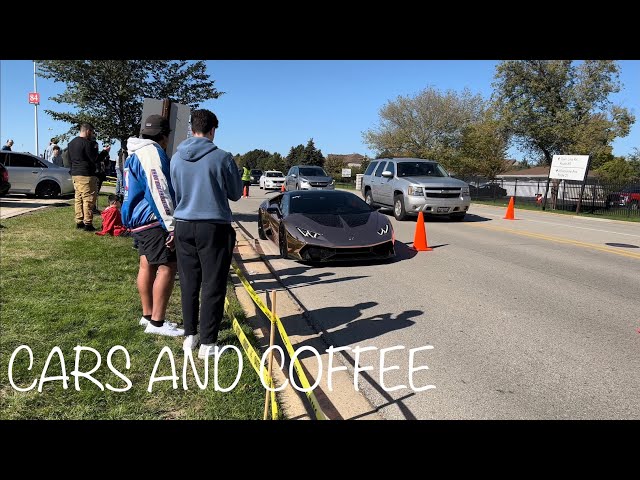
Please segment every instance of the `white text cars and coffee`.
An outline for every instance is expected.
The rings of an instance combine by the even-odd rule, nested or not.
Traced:
[[[424,352],[434,348],[429,345],[407,350],[403,345],[380,349],[372,346],[364,347],[329,347],[326,351],[328,358],[325,366],[319,352],[311,346],[304,346],[297,349],[290,363],[288,381],[273,390],[284,390],[289,382],[297,391],[305,392],[315,389],[326,374],[328,390],[333,391],[333,373],[348,369],[334,358],[337,352],[350,351],[354,357],[353,372],[353,388],[358,391],[358,382],[362,372],[368,372],[387,393],[407,388],[417,393],[437,387],[423,383],[429,366],[424,364]],[[131,368],[131,357],[126,348],[120,345],[114,346],[108,352],[104,366],[101,353],[90,347],[79,345],[73,348],[73,369],[69,371],[62,350],[57,345],[51,349],[41,371],[34,370],[34,357],[32,349],[27,345],[20,345],[12,353],[8,363],[8,379],[13,389],[22,392],[34,390],[42,392],[46,385],[58,383],[66,390],[71,382],[76,390],[95,388],[117,392],[126,392],[134,386],[125,372]],[[171,382],[173,389],[178,389],[180,379],[184,390],[189,390],[188,379],[190,375],[201,390],[213,387],[216,391],[229,392],[239,383],[244,365],[241,351],[231,344],[220,347],[215,346],[213,354],[203,361],[196,362],[190,349],[181,354],[184,358],[181,378],[178,374],[173,352],[166,345],[158,354],[147,383],[147,391],[152,392],[155,384],[161,382]],[[303,388],[295,382],[294,361],[304,351],[309,351],[317,363],[317,378],[309,388]],[[219,362],[223,355],[234,355],[237,359],[237,374],[231,385],[220,385],[218,378]],[[391,385],[385,377],[386,372],[401,369],[400,364],[407,365],[406,383]],[[276,345],[266,350],[262,356],[261,366],[266,365],[270,350],[274,349],[274,365],[281,369],[284,352]],[[101,382],[92,375],[102,368],[106,368],[118,379],[113,379],[113,383]],[[362,359],[362,353],[378,351],[377,361],[365,363]],[[22,373],[21,377],[30,378],[24,383],[16,381],[14,372]],[[404,356],[402,362],[390,359],[392,352],[398,352],[392,357]],[[80,370],[80,366],[88,363],[94,363],[91,369]],[[158,370],[170,370],[170,375],[158,376]],[[260,378],[265,389],[271,389],[261,373]],[[54,367],[50,364],[55,357],[58,361]],[[115,367],[114,362],[123,366]]]

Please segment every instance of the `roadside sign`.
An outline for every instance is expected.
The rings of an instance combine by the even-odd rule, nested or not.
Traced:
[[[40,102],[40,94],[36,92],[31,92],[28,94],[28,98],[29,104],[33,104],[38,105]]]
[[[351,169],[347,168],[343,168],[342,171],[342,177],[345,178],[350,178],[351,176]]]
[[[589,155],[554,155],[552,161],[549,176],[552,179],[558,179],[582,181],[584,180],[589,158]]]

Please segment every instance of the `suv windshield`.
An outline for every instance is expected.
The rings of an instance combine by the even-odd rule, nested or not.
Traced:
[[[397,167],[397,177],[421,176],[442,177],[447,177],[448,175],[440,165],[436,163],[426,162],[398,162]]]
[[[314,194],[312,195],[298,194],[291,196],[290,207],[290,213],[321,214],[357,214],[368,213],[372,211],[371,207],[358,197],[353,194],[345,192],[341,193],[326,195],[320,195]]]
[[[327,175],[323,169],[319,167],[300,167],[299,171],[301,176],[327,176]]]

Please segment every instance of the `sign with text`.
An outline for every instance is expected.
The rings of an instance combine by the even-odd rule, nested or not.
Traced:
[[[552,161],[549,176],[552,179],[575,180],[580,181],[584,180],[589,158],[589,155],[554,155]]]
[[[34,104],[38,105],[40,102],[40,94],[36,92],[31,92],[28,94],[28,98],[29,104]]]
[[[342,171],[342,177],[345,178],[350,178],[351,176],[351,169],[347,168],[343,168]]]

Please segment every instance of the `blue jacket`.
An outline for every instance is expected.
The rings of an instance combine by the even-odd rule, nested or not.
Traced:
[[[174,215],[175,195],[170,177],[169,159],[164,151],[156,142],[147,139],[129,138],[127,142],[127,149],[131,155],[126,159],[124,169],[124,201],[122,207],[122,218],[124,226],[135,230],[145,226],[161,225],[164,229],[170,232],[174,230]]]
[[[194,221],[200,221],[204,220],[219,223],[232,223],[232,214],[229,204],[229,200],[236,201],[242,196],[242,181],[236,165],[231,154],[216,147],[211,140],[203,137],[189,137],[179,145],[171,161],[170,172],[176,195],[176,207],[174,216],[177,220]]]

